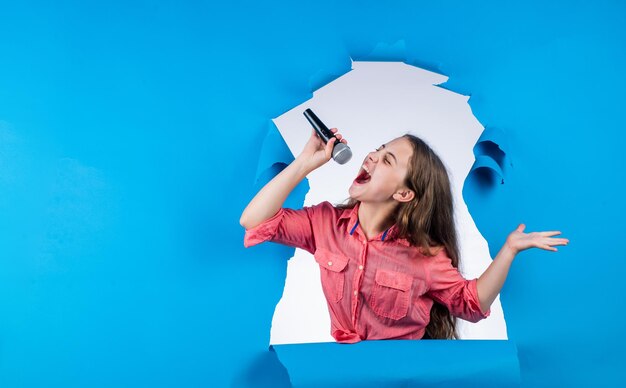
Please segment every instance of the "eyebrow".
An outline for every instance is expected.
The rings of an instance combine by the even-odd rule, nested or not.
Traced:
[[[396,156],[392,153],[388,151],[386,152],[393,157],[396,164],[397,164],[397,160]],[[381,149],[384,149],[385,148],[385,144],[383,144],[382,146],[381,144]]]

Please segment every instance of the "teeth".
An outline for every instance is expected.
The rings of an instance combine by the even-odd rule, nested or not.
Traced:
[[[363,165],[362,167],[369,175],[370,173],[370,172],[368,168],[366,167],[368,166]]]

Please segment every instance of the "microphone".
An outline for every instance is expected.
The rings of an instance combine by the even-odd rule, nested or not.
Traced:
[[[313,127],[320,138],[326,143],[333,137],[335,137],[333,133],[328,128],[315,114],[311,109],[305,109],[304,115]],[[345,144],[337,140],[333,146],[332,157],[338,164],[345,164],[351,159],[352,155],[351,149]]]

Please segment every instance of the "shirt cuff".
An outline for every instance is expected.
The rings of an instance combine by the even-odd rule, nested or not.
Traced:
[[[472,293],[475,295],[476,305],[476,309],[479,313],[480,319],[484,319],[490,316],[491,311],[490,307],[485,311],[483,311],[481,307],[477,289],[477,280],[479,279],[474,279],[470,281],[470,285]]]
[[[246,230],[244,238],[244,246],[247,248],[272,239],[276,233],[278,227],[282,219],[284,213],[284,209],[282,207],[274,216],[266,220],[260,224],[254,227]]]

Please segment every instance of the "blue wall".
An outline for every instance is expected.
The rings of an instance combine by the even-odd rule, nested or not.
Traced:
[[[269,244],[244,251],[238,216],[269,173],[255,183],[260,148],[270,119],[310,97],[313,86],[350,70],[350,59],[399,59],[451,76],[446,88],[469,95],[472,109],[483,125],[507,133],[506,184],[482,187],[470,175],[464,191],[470,210],[495,254],[510,230],[523,220],[531,230],[560,228],[572,242],[558,253],[525,252],[515,261],[501,296],[511,338],[517,345],[523,386],[536,386],[623,383],[623,303],[621,281],[626,265],[620,245],[624,210],[624,101],[626,58],[626,5],[622,2],[488,2],[346,1],[267,2],[234,1],[215,6],[211,1],[175,2],[99,2],[3,2],[0,6],[0,386],[179,386],[286,385],[287,377],[267,348],[272,312],[281,294],[289,249]],[[370,55],[378,43],[392,44],[404,39],[405,52]],[[307,187],[302,186],[289,201],[296,207]]]

